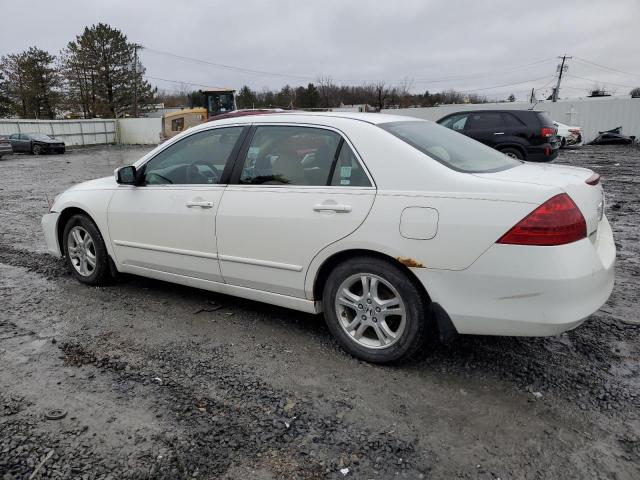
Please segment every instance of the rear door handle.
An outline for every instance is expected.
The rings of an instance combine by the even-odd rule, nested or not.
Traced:
[[[189,208],[198,207],[205,209],[211,208],[214,206],[213,202],[209,201],[187,201],[185,205]]]
[[[313,210],[317,212],[328,211],[333,211],[339,213],[347,213],[352,211],[352,207],[350,205],[342,204],[337,204],[323,203],[314,205]]]
[[[495,132],[494,135],[504,135],[504,132]]]

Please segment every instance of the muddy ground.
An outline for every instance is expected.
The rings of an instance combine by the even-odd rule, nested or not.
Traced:
[[[356,360],[341,352],[319,317],[147,279],[127,276],[108,288],[90,288],[75,282],[60,262],[45,254],[39,222],[49,199],[73,183],[110,174],[115,167],[137,160],[147,149],[112,147],[71,151],[63,156],[9,156],[0,160],[0,479],[56,478],[101,479],[157,478],[228,479],[416,478],[509,479],[640,479],[640,308],[638,301],[640,281],[640,151],[621,147],[592,147],[563,151],[557,162],[586,166],[602,174],[607,194],[607,214],[615,232],[618,254],[616,286],[609,302],[578,329],[555,338],[462,337],[450,346],[435,345],[420,358],[399,367],[377,367]],[[63,410],[64,418],[52,421],[53,409]]]

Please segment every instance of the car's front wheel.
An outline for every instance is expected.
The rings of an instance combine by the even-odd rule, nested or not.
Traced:
[[[363,257],[339,264],[328,277],[323,296],[324,315],[329,328],[344,349],[357,358],[376,363],[389,363],[410,357],[423,346],[428,330],[428,321],[426,301],[418,287],[414,284],[403,269],[391,262],[375,258]]]
[[[35,144],[32,147],[32,153],[35,155],[39,155],[43,152],[43,148],[41,145]]]
[[[109,259],[105,244],[101,234],[93,222],[85,215],[79,214],[71,217],[64,228],[63,237],[63,248],[68,266],[73,276],[82,283],[93,285],[105,284],[110,278]]]

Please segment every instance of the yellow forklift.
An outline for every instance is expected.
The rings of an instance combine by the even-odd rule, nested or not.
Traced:
[[[163,115],[162,120],[162,141],[166,140],[191,127],[202,123],[213,117],[236,110],[235,90],[223,88],[200,90],[203,97],[204,105],[192,108],[180,110]]]

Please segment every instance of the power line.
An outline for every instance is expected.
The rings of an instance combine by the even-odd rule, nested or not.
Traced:
[[[218,68],[247,74],[285,78],[294,78],[307,81],[313,78],[299,75],[286,74],[277,72],[273,72],[258,70],[213,62],[206,60],[188,57],[147,47],[143,47],[145,51],[178,59],[189,62],[204,64]]]
[[[617,83],[608,81],[600,81],[589,78],[579,76],[570,74],[566,75],[573,78],[576,78],[593,82],[598,83],[608,84],[617,86],[630,88],[634,88],[635,87],[631,85],[621,84]]]
[[[201,87],[210,88],[226,88],[224,87],[219,87],[207,84],[204,84],[179,80],[177,80],[162,78],[146,75],[147,78],[159,81],[163,81],[178,84],[197,86]]]
[[[633,73],[627,72],[611,67],[610,67],[593,62],[580,57],[574,57],[580,62],[588,64],[599,68],[605,70],[613,71],[614,72],[632,76],[640,78],[640,74]]]
[[[462,91],[465,93],[469,93],[479,91],[490,90],[492,89],[505,87],[524,84],[527,83],[531,83],[536,82],[540,80],[548,79],[549,77],[548,75],[543,77],[527,80],[506,84],[498,85],[490,87],[486,87]],[[551,78],[555,78],[555,74],[554,76]]]

